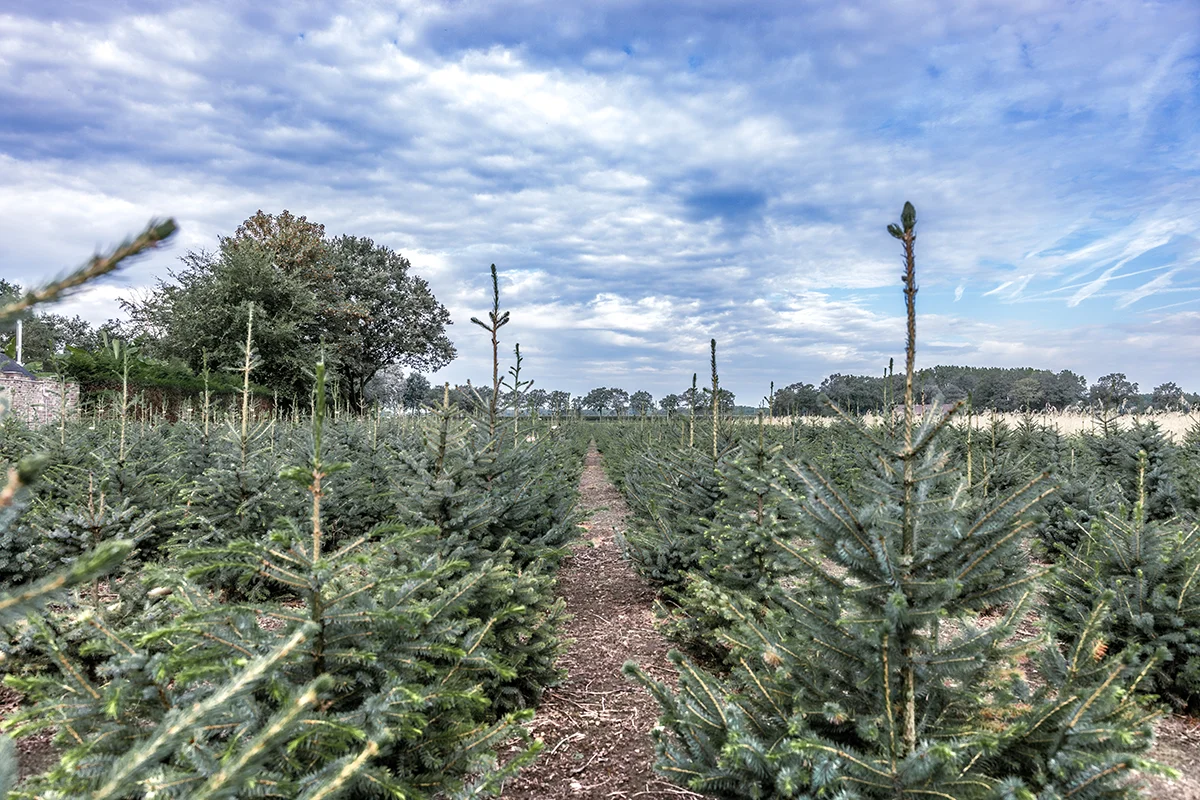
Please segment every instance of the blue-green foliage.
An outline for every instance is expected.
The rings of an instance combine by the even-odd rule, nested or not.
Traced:
[[[488,795],[538,751],[528,742],[499,764],[498,747],[523,741],[521,724],[545,687],[559,679],[561,601],[554,600],[553,574],[576,527],[574,491],[584,441],[570,434],[533,442],[493,439],[449,408],[421,419],[333,417],[320,401],[312,425],[280,419],[204,429],[198,423],[127,425],[123,458],[112,458],[120,420],[91,419],[58,429],[23,430],[5,448],[43,447],[49,455],[44,498],[32,495],[28,531],[46,550],[26,571],[31,578],[112,537],[132,538],[136,551],[113,581],[88,583],[24,626],[11,644],[8,681],[33,704],[4,723],[18,737],[52,726],[63,755],[59,766],[20,785],[18,797],[250,797],[446,797]],[[68,475],[92,478],[71,485]]]
[[[729,798],[814,797],[824,791],[863,797],[923,796],[924,791],[955,798],[984,797],[1003,791],[1095,797],[1116,795],[1129,776],[1121,771],[1089,783],[1106,764],[1143,764],[1139,753],[1149,746],[1149,716],[1127,691],[1142,663],[1134,649],[1097,661],[1090,655],[1106,635],[1099,625],[1074,637],[1070,658],[1051,648],[1036,657],[1060,679],[1035,691],[1017,668],[1030,647],[1010,640],[1032,604],[1041,570],[1030,570],[1020,547],[1049,482],[1036,480],[985,503],[966,489],[961,473],[948,467],[954,452],[942,443],[937,421],[931,418],[915,434],[907,494],[904,442],[880,429],[859,434],[872,454],[859,477],[857,502],[811,461],[796,463],[789,476],[777,480],[779,521],[769,537],[755,537],[755,505],[745,506],[744,540],[772,548],[765,558],[795,570],[770,586],[738,591],[732,583],[721,596],[729,623],[719,632],[731,670],[722,678],[677,653],[681,679],[677,693],[631,669],[658,697],[664,708],[658,766],[664,774],[695,790]],[[906,508],[911,512],[912,550],[905,556]],[[1106,725],[1124,732],[1116,739],[1095,732]]]
[[[1101,597],[1112,594],[1111,610],[1102,621],[1102,637],[1114,647],[1142,647],[1146,652],[1161,651],[1163,656],[1153,662],[1142,687],[1170,701],[1179,710],[1195,712],[1200,708],[1200,530],[1195,523],[1173,520],[1147,521],[1141,502],[1128,513],[1106,513],[1093,520],[1075,548],[1061,552],[1061,567],[1050,586],[1048,611],[1060,634],[1070,636]]]
[[[1103,620],[1120,597],[1098,595],[1060,644],[1017,637],[1018,627],[1031,619],[1048,566],[1030,562],[1027,539],[1054,484],[1035,465],[1055,456],[1058,436],[1030,425],[1014,432],[995,424],[969,452],[976,470],[968,479],[960,432],[952,430],[954,412],[915,414],[912,385],[915,339],[914,209],[907,203],[899,225],[888,230],[905,244],[905,290],[909,327],[904,419],[868,427],[845,421],[839,432],[842,458],[829,446],[789,453],[773,475],[765,445],[730,450],[724,464],[714,464],[722,494],[699,540],[707,573],[696,578],[713,589],[697,606],[720,621],[711,628],[725,650],[717,671],[698,659],[674,652],[680,682],[674,690],[629,663],[627,672],[656,696],[663,711],[656,735],[659,771],[671,780],[707,795],[728,798],[880,798],[1023,798],[1137,798],[1135,771],[1163,771],[1142,756],[1150,748],[1155,710],[1144,705],[1139,693],[1165,653],[1154,645],[1111,647]],[[1035,662],[1041,681],[1031,683],[1023,666]]]

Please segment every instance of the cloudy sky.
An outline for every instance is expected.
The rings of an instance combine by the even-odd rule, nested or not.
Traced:
[[[9,0],[0,14],[0,275],[27,283],[46,278],[158,216],[175,216],[183,229],[175,246],[69,303],[65,310],[99,322],[117,313],[116,299],[152,285],[189,249],[208,248],[258,209],[305,214],[334,233],[364,234],[407,255],[452,313],[460,358],[441,374],[450,381],[484,377],[490,347],[468,318],[487,309],[489,263],[501,269],[503,303],[514,312],[504,347],[519,341],[538,386],[579,392],[598,385],[677,392],[707,366],[708,340],[718,339],[724,383],[750,404],[777,385],[843,372],[878,374],[904,346],[898,245],[884,232],[907,199],[918,207],[921,362],[1071,368],[1090,378],[1121,370],[1147,389],[1166,379],[1200,391],[1200,4],[1193,0],[904,0],[746,3],[741,0],[600,3],[394,0],[383,4]]]

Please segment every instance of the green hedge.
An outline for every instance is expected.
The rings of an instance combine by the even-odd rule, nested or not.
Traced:
[[[72,347],[67,353],[46,360],[43,365],[47,370],[55,372],[79,383],[83,394],[96,394],[122,387],[124,363],[108,351],[92,352]],[[206,380],[180,361],[160,361],[131,354],[128,361],[130,386],[137,390],[156,388],[171,394],[189,395],[203,393]],[[222,371],[211,371],[208,380],[208,388],[211,394],[226,394],[240,392],[243,386],[240,375]],[[251,383],[251,393],[260,396],[272,396],[272,390]]]

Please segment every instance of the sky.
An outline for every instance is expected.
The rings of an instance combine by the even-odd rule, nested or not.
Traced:
[[[674,393],[707,376],[709,339],[716,338],[722,384],[751,406],[776,386],[836,373],[879,374],[904,348],[900,248],[885,230],[907,199],[918,209],[918,363],[1067,368],[1094,379],[1123,371],[1145,391],[1166,380],[1200,391],[1200,4],[1193,0],[904,0],[560,2],[490,0],[290,3],[9,0],[0,12],[0,276],[27,284],[50,278],[158,217],[173,216],[182,228],[174,244],[56,309],[98,322],[119,314],[118,299],[148,292],[190,250],[209,249],[257,210],[305,215],[333,234],[365,235],[406,255],[451,313],[459,357],[433,380],[490,377],[489,336],[468,322],[490,306],[489,264],[500,270],[502,305],[513,313],[501,349],[521,344],[523,371],[540,388],[583,392],[598,385]]]

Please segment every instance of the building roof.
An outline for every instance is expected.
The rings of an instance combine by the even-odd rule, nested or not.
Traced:
[[[0,354],[0,374],[8,375],[12,374],[36,380],[36,376],[15,360],[4,354]]]

